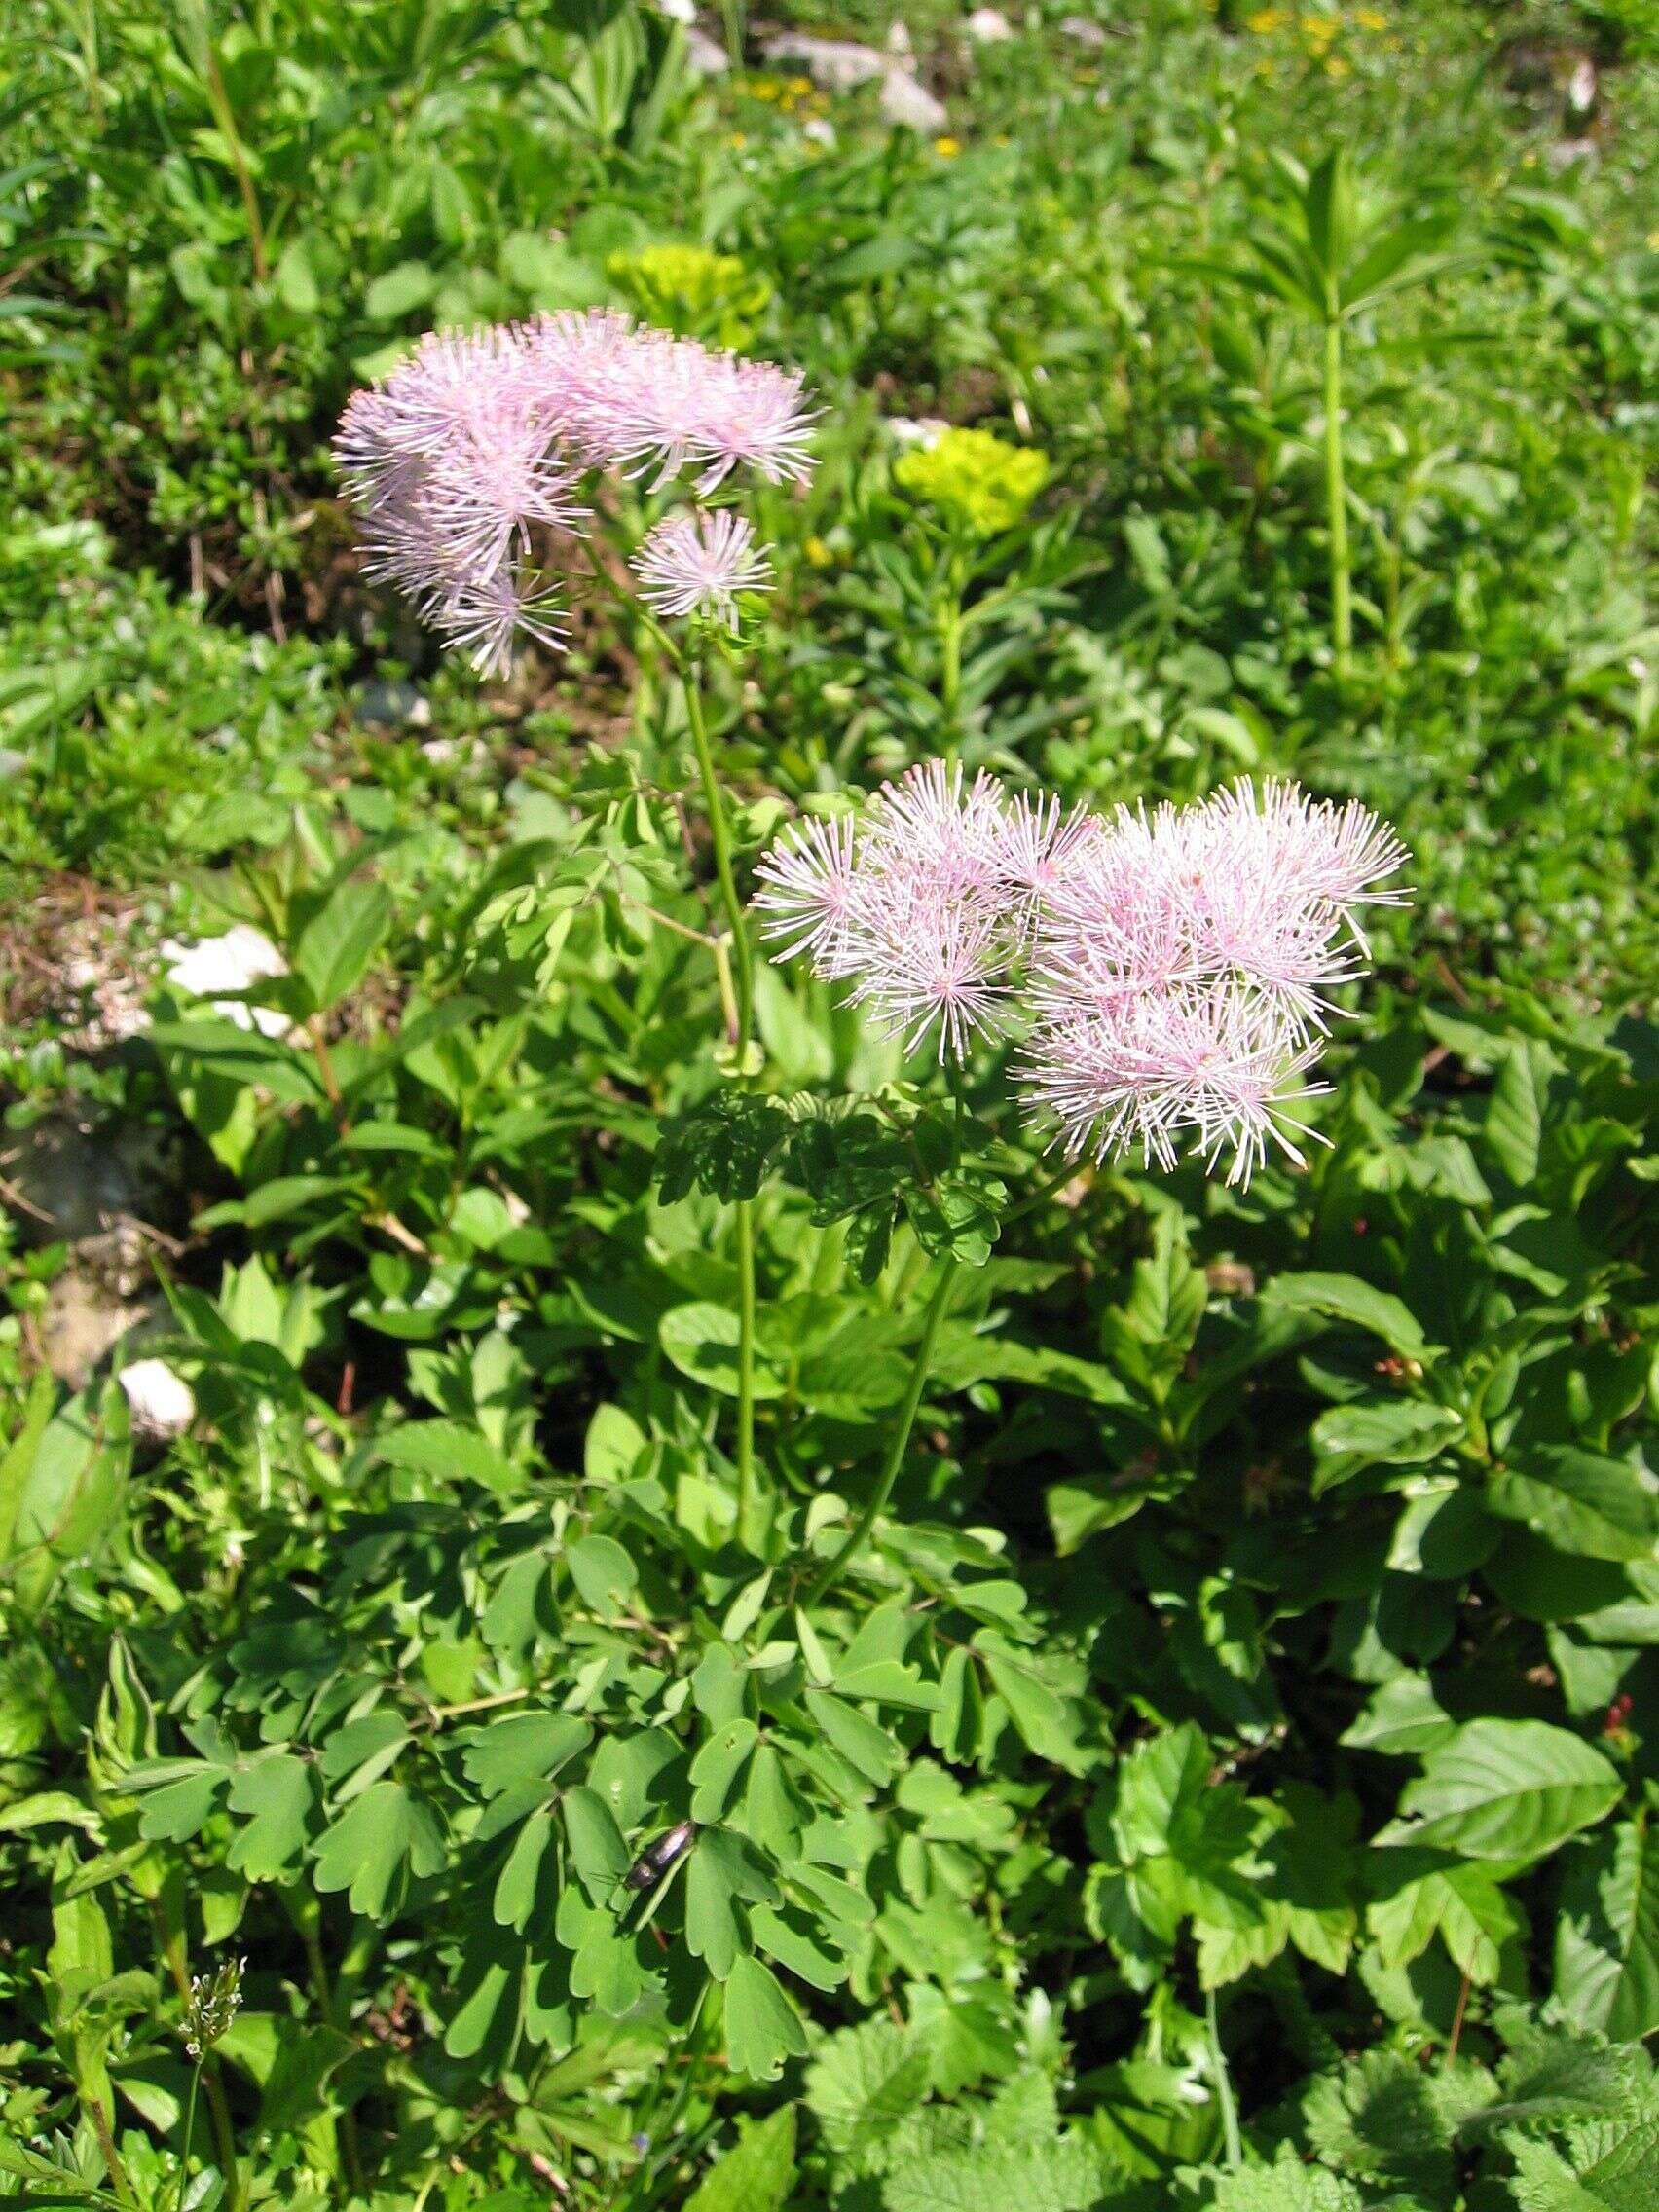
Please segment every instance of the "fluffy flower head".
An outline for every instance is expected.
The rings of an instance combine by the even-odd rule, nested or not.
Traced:
[[[353,395],[341,424],[335,449],[349,495],[359,511],[369,574],[404,592],[450,643],[463,646],[487,673],[504,670],[521,636],[555,643],[548,573],[591,520],[579,496],[584,476],[599,469],[654,469],[659,484],[692,466],[705,493],[743,466],[775,483],[807,475],[811,421],[797,374],[639,326],[622,314],[601,312],[547,315],[528,324],[429,336],[376,387]],[[661,609],[712,605],[729,620],[733,592],[765,587],[767,569],[745,525],[719,515],[661,527],[646,554],[660,569]]]
[[[753,530],[747,520],[727,509],[709,513],[681,510],[666,517],[646,537],[632,565],[643,596],[660,614],[677,618],[704,612],[736,627],[738,594],[770,589],[771,571],[766,554],[755,545]]]

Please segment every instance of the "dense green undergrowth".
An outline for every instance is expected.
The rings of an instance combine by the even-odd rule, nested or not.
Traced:
[[[701,80],[668,18],[580,6],[30,4],[11,41],[0,225],[3,1141],[0,1512],[0,2193],[56,2203],[899,2212],[1634,2212],[1659,2198],[1656,1663],[1659,1599],[1653,739],[1659,639],[1646,599],[1655,430],[1654,41],[1640,7],[1135,7],[1066,25],[1056,6],[977,46],[937,7],[906,18],[948,128],[919,135],[763,56]],[[326,448],[344,397],[431,325],[602,304],[803,368],[822,410],[812,490],[761,499],[778,586],[715,679],[715,736],[746,868],[779,823],[941,752],[1102,806],[1275,773],[1385,813],[1411,844],[1415,904],[1380,920],[1377,979],[1341,1030],[1306,1172],[1272,1166],[1244,1193],[1119,1161],[1054,1186],[993,1061],[960,1099],[813,985],[761,971],[758,1084],[739,1093],[719,1065],[719,925],[682,707],[648,629],[584,616],[566,654],[480,686],[360,579]],[[823,1565],[868,1497],[924,1331],[931,1354],[918,1425],[871,1549],[825,1588]],[[757,1243],[756,1498],[740,1520],[733,1449],[742,1207]],[[69,1293],[117,1262],[136,1333],[77,1362],[63,1350]],[[257,930],[269,973],[191,992],[175,942]],[[191,1394],[182,1423],[136,1412],[117,1371],[160,1356]],[[246,1963],[207,2055],[191,1977]],[[796,26],[885,39],[886,10],[812,8]],[[1354,180],[1347,251],[1321,213],[1339,172]],[[925,1286],[947,1261],[961,1284],[936,1337]]]

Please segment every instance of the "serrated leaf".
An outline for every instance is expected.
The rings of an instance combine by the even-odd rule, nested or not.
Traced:
[[[1377,2048],[1362,2054],[1334,2076],[1322,2078],[1309,2091],[1303,2107],[1309,2144],[1330,2164],[1362,2180],[1419,2185],[1426,2192],[1445,2190],[1452,2180],[1451,2136],[1422,2069],[1401,2053]]]
[[[1640,2040],[1659,2028],[1659,1828],[1645,1812],[1574,1847],[1563,1885],[1555,1952],[1555,1987],[1558,2000],[1576,2020],[1623,2040]]]
[[[921,2104],[928,2092],[930,2070],[927,2046],[910,2031],[888,2020],[872,2019],[858,2027],[840,2031],[824,2042],[805,2077],[805,2101],[818,2120],[827,2143],[854,2174],[872,2171],[903,2119]]]
[[[741,2122],[738,2144],[717,2160],[685,2204],[683,2212],[784,2212],[797,2172],[795,2157],[795,2118],[793,2108],[787,2105],[761,2120]]]

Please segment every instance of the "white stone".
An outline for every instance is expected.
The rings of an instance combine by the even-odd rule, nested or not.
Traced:
[[[686,36],[687,63],[692,75],[702,79],[716,77],[729,72],[730,62],[725,47],[698,27],[689,27]]]
[[[886,427],[896,443],[903,447],[931,447],[949,425],[943,419],[912,419],[901,417],[887,418]]]
[[[258,981],[287,974],[287,962],[266,935],[248,923],[238,923],[221,936],[193,941],[168,940],[161,947],[166,978],[181,989],[214,1004],[215,1010],[241,1028],[257,1028],[268,1037],[285,1034],[291,1022],[278,1009],[252,1007],[239,1000],[222,998],[219,994],[245,990]]]
[[[135,1433],[146,1442],[166,1442],[186,1432],[196,1415],[196,1400],[188,1384],[166,1361],[151,1356],[123,1367],[118,1379],[129,1402]]]
[[[824,90],[842,92],[880,78],[888,63],[879,50],[854,42],[823,39],[804,34],[785,33],[772,35],[763,42],[763,52],[769,62],[793,63]]]
[[[974,10],[966,19],[965,28],[970,39],[978,44],[1000,43],[1011,39],[1015,35],[1007,18],[1000,10],[990,7],[981,7]]]
[[[896,65],[889,69],[883,79],[880,103],[882,116],[892,124],[927,134],[941,132],[949,119],[944,105],[926,90],[910,72]]]

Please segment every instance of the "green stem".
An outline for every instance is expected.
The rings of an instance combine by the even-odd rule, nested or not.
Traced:
[[[960,739],[961,654],[963,620],[963,586],[959,554],[953,545],[945,565],[945,587],[940,601],[938,621],[941,660],[940,694],[945,728],[945,758],[952,763],[956,757]]]
[[[242,2199],[234,2127],[217,2060],[208,2054],[203,2062],[218,2157],[225,2184],[225,2205],[228,2212],[239,2212]]]
[[[1069,1159],[1057,1172],[1045,1180],[1036,1191],[1015,1207],[1000,1216],[1000,1229],[1004,1232],[1014,1223],[1037,1211],[1053,1195],[1076,1179],[1081,1170],[1079,1161]]]
[[[320,1940],[320,1914],[314,1899],[308,1895],[304,1903],[289,1906],[298,1925],[314,1993],[325,2023],[341,2033],[350,2035],[350,2010],[342,2006],[330,1978]],[[340,2117],[340,2141],[348,2180],[355,2195],[365,2194],[365,2178],[354,2114],[349,2107]]]
[[[1352,644],[1351,587],[1343,438],[1342,335],[1340,318],[1333,313],[1326,317],[1324,351],[1324,451],[1327,504],[1334,660],[1338,674],[1346,674]]]
[[[734,1040],[740,1074],[747,1058],[753,1021],[753,961],[744,910],[737,892],[731,858],[731,845],[724,802],[715,768],[702,706],[699,662],[692,656],[682,663],[682,689],[704,794],[719,890],[731,939],[737,1001],[737,1028]]]
[[[754,976],[752,951],[745,913],[737,893],[725,805],[714,764],[702,704],[699,662],[694,655],[682,661],[681,670],[688,721],[699,767],[720,892],[730,940],[736,1014],[734,1041],[739,1081],[746,1079],[753,1021]],[[752,1200],[738,1200],[735,1209],[740,1293],[740,1321],[736,1456],[738,1538],[743,1539],[748,1524],[754,1480],[756,1291],[754,1208]]]
[[[84,2098],[83,2108],[90,2117],[110,2182],[116,2195],[124,2206],[135,2206],[136,2200],[117,2153],[109,2115],[96,2095]]]
[[[873,1492],[841,1548],[809,1583],[799,1603],[808,1608],[821,1600],[863,1547],[889,1499],[901,1468],[926,1383],[938,1334],[945,1314],[956,1273],[956,1263],[948,1258],[941,1261],[940,1274],[925,1315],[905,1396],[899,1410],[885,1458]]]
[[[1216,1992],[1210,1989],[1205,1995],[1205,2021],[1210,2067],[1215,2083],[1223,2128],[1226,2159],[1230,2168],[1236,2169],[1242,2165],[1242,2148],[1236,2108],[1228,2068],[1219,2034]]]
[[[230,156],[244,210],[256,281],[263,283],[268,276],[267,244],[261,215],[247,161],[203,11],[203,38],[207,94],[210,107]]]
[[[174,2212],[182,2212],[188,2184],[190,2153],[203,2065],[199,2060],[193,2069],[186,2110],[180,2152],[180,2173]]]

